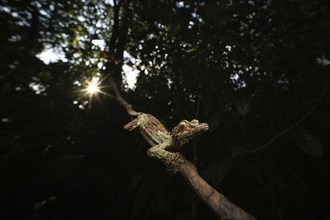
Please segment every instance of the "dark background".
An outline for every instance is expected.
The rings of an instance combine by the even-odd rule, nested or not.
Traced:
[[[184,146],[184,155],[196,164],[200,174],[213,186],[233,202],[259,219],[330,219],[330,179],[329,172],[330,116],[329,94],[330,60],[330,24],[329,1],[322,0],[212,1],[126,1],[122,0],[106,1],[89,0],[83,1],[29,1],[1,0],[0,13],[0,219],[145,219],[215,219],[214,215],[196,196],[180,176],[168,173],[162,163],[146,156],[147,144],[137,132],[126,132],[122,126],[131,120],[122,107],[106,95],[88,96],[83,90],[87,81],[99,74],[101,78],[111,75],[120,87],[123,95],[137,110],[154,114],[171,130],[180,120],[197,118],[210,124],[210,130],[197,142]],[[65,59],[46,64],[35,56],[46,48],[53,48],[65,55]],[[131,66],[141,71],[134,90],[128,89],[122,65]],[[94,45],[96,39],[104,40],[105,47]],[[105,79],[102,83],[104,92],[110,93]]]

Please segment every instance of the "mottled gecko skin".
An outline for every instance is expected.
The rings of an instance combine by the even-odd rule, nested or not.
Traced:
[[[209,126],[205,123],[200,123],[195,119],[191,121],[182,120],[170,133],[166,128],[157,118],[149,114],[145,113],[139,113],[136,118],[124,126],[124,128],[130,131],[134,130],[135,128],[139,128],[139,132],[151,146],[147,152],[148,156],[156,158],[162,160],[167,166],[171,170],[175,172],[177,171],[177,167],[181,165],[183,161],[182,155],[175,151],[179,151],[182,145],[199,136],[203,133],[208,130]]]

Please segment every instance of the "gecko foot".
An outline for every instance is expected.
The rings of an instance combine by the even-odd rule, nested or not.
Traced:
[[[176,173],[177,171],[178,173],[178,168],[184,161],[183,157],[180,153],[174,152],[170,152],[163,149],[161,149],[158,147],[153,147],[148,149],[147,154],[148,156],[159,159],[164,162],[166,166],[168,171]]]
[[[183,157],[180,153],[171,153],[173,152],[169,153],[167,157],[164,162],[167,168],[167,171],[175,173],[179,172],[178,171],[178,167],[184,162]]]

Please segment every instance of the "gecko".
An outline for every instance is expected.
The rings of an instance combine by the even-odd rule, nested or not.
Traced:
[[[178,166],[183,163],[183,157],[178,151],[181,149],[182,145],[198,137],[209,129],[208,123],[200,123],[198,120],[194,119],[190,121],[186,120],[183,120],[176,126],[170,131],[154,116],[150,114],[146,113],[138,112],[135,119],[125,125],[124,129],[131,131],[137,128],[140,133],[149,144],[152,147],[148,149],[147,154],[148,156],[159,159],[165,163],[169,170],[176,172]]]

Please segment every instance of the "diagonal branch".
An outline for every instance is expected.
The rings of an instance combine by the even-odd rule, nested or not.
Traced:
[[[112,78],[109,78],[109,80],[110,86],[114,93],[114,97],[125,109],[130,116],[135,116],[139,114],[139,113],[133,110],[132,105],[127,102],[127,101],[123,99],[116,84]]]
[[[194,164],[187,160],[181,155],[183,160],[183,162],[176,168],[179,172],[189,184],[190,184],[194,191],[199,197],[214,213],[218,218],[223,220],[228,219],[255,220],[256,218],[252,216],[228,200],[225,196],[220,193],[206,182],[198,173],[196,168]],[[136,116],[142,114],[133,110],[131,105],[125,100],[122,97],[115,82],[110,78],[110,85],[114,93],[114,98],[126,109],[127,113],[131,116]],[[148,138],[140,129],[140,133],[145,139],[148,143]]]

